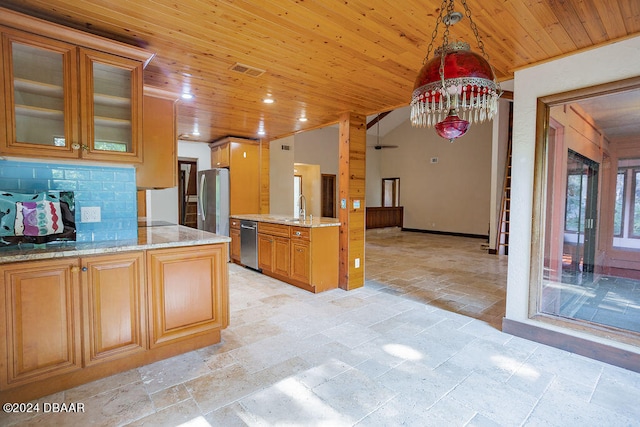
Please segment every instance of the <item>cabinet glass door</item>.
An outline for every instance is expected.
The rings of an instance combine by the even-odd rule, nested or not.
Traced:
[[[64,44],[47,42],[46,46],[36,37],[25,38],[4,34],[4,46],[7,52],[5,56],[5,69],[7,73],[7,112],[8,144],[15,153],[28,154],[30,149],[38,149],[33,146],[49,146],[53,151],[58,150],[60,155],[73,155],[70,148],[73,137],[73,116],[75,109],[70,93],[72,89],[70,86],[75,74],[70,65],[75,58],[73,47]]]
[[[83,55],[81,73],[84,88],[82,109],[85,122],[85,142],[88,146],[82,156],[86,158],[106,159],[110,156],[138,157],[140,149],[139,130],[141,126],[141,78],[141,63],[96,51],[82,50]]]
[[[131,71],[100,63],[93,62],[93,88],[94,114],[93,118],[94,132],[93,149],[104,151],[131,152],[132,143],[131,139],[132,133],[131,120],[132,116],[131,105]]]

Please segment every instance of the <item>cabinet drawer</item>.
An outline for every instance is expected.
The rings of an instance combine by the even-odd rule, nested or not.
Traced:
[[[233,229],[240,229],[240,221],[239,219],[231,218],[230,221],[230,228]]]
[[[291,238],[294,239],[306,240],[310,240],[310,228],[304,227],[291,227]]]
[[[263,222],[258,222],[258,232],[260,233],[274,235],[276,236],[289,237],[289,226],[280,224],[267,223]]]

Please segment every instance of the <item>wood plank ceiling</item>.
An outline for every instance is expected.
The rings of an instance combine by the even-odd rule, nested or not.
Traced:
[[[195,97],[191,100],[180,100],[178,108],[178,131],[185,139],[208,142],[228,135],[269,140],[336,123],[341,113],[348,111],[370,115],[408,105],[416,75],[423,63],[441,5],[441,0],[234,0],[2,0],[2,6],[94,33],[145,47],[157,55],[145,70],[145,84],[180,93],[190,91]],[[489,58],[500,81],[512,78],[515,69],[640,33],[640,0],[467,0]],[[451,28],[450,40],[465,40],[478,52],[469,22],[466,18]],[[230,70],[236,62],[265,71],[256,77]],[[270,96],[276,101],[267,105],[261,101]],[[465,13],[459,0],[455,9]],[[442,25],[436,45],[441,43]]]

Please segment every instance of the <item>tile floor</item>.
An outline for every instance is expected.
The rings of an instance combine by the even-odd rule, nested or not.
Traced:
[[[352,291],[334,290],[315,295],[235,265],[230,265],[231,326],[223,332],[222,343],[45,397],[40,402],[84,402],[84,414],[46,414],[31,418],[0,414],[0,425],[77,426],[181,426],[520,426],[625,426],[640,425],[640,375],[629,371],[505,334],[496,327],[504,311],[506,258],[486,254],[481,240],[384,230],[367,233],[366,286]]]
[[[613,276],[588,274],[581,274],[577,277],[568,275],[563,276],[562,283],[551,281],[545,282],[543,290],[542,311],[551,314],[588,321],[620,328],[640,333],[640,280]]]

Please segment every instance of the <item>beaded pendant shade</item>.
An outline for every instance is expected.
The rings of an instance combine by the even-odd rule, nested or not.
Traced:
[[[414,127],[435,127],[437,133],[451,142],[466,133],[472,123],[480,123],[492,119],[495,114],[501,91],[493,69],[489,62],[475,24],[471,19],[471,14],[465,0],[461,0],[480,49],[483,55],[472,52],[468,43],[464,42],[449,43],[448,39],[450,26],[461,20],[462,14],[454,11],[454,0],[444,0],[436,24],[423,66],[416,79],[411,102],[411,122]],[[446,25],[441,46],[435,50],[433,58],[428,59],[438,32],[438,26],[442,21]]]

